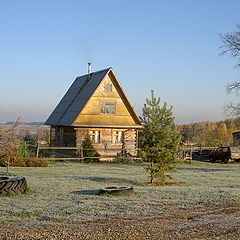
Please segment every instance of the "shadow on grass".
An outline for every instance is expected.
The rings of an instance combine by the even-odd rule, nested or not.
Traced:
[[[97,182],[101,182],[118,183],[130,184],[135,185],[139,183],[137,182],[132,180],[128,180],[123,178],[119,178],[103,177],[88,177],[72,176],[56,176],[53,178],[62,178],[66,179],[81,180],[85,180]]]
[[[134,191],[122,191],[116,192],[106,193],[102,193],[98,190],[82,190],[80,191],[76,191],[70,192],[70,194],[85,195],[101,195],[99,196],[103,195],[110,196],[110,195],[119,196],[130,195],[135,194]]]
[[[129,180],[122,178],[116,178],[100,177],[87,177],[83,179],[93,181],[100,182],[104,182],[119,183],[137,184],[137,182],[135,181]]]
[[[70,192],[70,194],[74,194],[85,195],[98,195],[99,194],[99,190],[82,190],[80,191],[76,191]]]
[[[240,185],[224,185],[220,187],[223,188],[234,188],[239,189],[240,187]],[[214,187],[217,188],[219,188],[219,186]]]
[[[232,169],[216,169],[202,168],[184,168],[178,167],[177,170],[185,170],[194,171],[209,172],[216,172],[231,171],[236,171]]]

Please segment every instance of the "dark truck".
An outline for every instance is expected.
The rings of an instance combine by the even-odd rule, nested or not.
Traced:
[[[209,158],[210,162],[216,162],[218,160],[222,161],[223,163],[227,163],[231,161],[239,161],[240,159],[240,149],[239,147],[227,146],[221,146],[223,147],[219,147],[214,151],[210,153]]]

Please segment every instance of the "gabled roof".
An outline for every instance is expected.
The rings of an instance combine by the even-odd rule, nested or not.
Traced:
[[[131,106],[126,96],[118,82],[111,68],[106,69],[91,73],[90,75],[87,74],[76,78],[72,85],[63,97],[57,106],[44,124],[49,125],[72,126],[75,120],[82,110],[92,95],[106,75],[110,72],[115,77],[117,85],[118,85],[123,97],[131,112],[132,117],[133,116],[137,123],[141,125],[138,117]]]

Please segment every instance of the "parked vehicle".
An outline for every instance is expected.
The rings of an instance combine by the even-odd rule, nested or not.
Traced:
[[[200,150],[196,150],[192,152],[192,159],[194,160],[207,161],[209,160],[209,156],[212,152],[212,150],[210,149],[200,149],[202,150],[198,149]]]
[[[223,161],[221,162],[228,163],[230,161],[239,161],[240,159],[240,149],[239,147],[227,146],[221,146],[223,147],[219,147],[209,155],[209,160],[212,162],[216,162],[218,160]]]

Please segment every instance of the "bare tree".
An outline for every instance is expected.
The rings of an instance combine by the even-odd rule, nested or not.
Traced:
[[[219,34],[221,41],[222,39],[223,44],[221,47],[222,50],[221,55],[225,55],[227,54],[236,59],[237,61],[237,65],[236,63],[235,68],[239,68],[240,66],[240,26],[238,23],[237,27],[237,31],[230,33],[223,34]],[[240,81],[238,81],[231,83],[227,84],[226,89],[226,90],[228,94],[232,94],[239,95],[240,93]],[[240,103],[236,104],[232,102],[225,106],[225,111],[231,114],[232,115],[239,116],[240,114]]]
[[[19,140],[17,137],[16,133],[16,129],[19,124],[19,122],[20,118],[18,118],[14,124],[13,126],[6,130],[2,129],[1,128],[0,135],[0,158],[3,162],[3,166],[4,164],[6,167],[6,175],[8,175],[9,171],[9,169],[10,161],[14,160],[17,158],[20,141]]]

